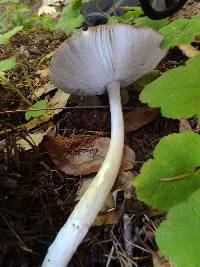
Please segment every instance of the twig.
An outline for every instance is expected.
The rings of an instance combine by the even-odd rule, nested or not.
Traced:
[[[106,267],[109,267],[112,257],[113,259],[113,255],[115,248],[114,250],[114,245],[113,245],[110,252],[108,256],[108,259],[106,263]]]
[[[10,110],[0,111],[0,115],[6,114],[19,113],[24,113],[28,111],[33,111],[50,110],[63,110],[71,110],[78,109],[76,110],[85,109],[109,109],[109,106],[74,106],[70,107],[62,107],[52,108],[30,109],[24,109],[14,110]],[[126,110],[143,110],[144,108],[134,108],[131,106],[127,107],[124,107],[121,109]],[[146,111],[147,110],[153,110],[153,108],[145,108]]]
[[[124,228],[124,243],[125,251],[128,257],[132,257],[133,255],[133,245],[131,244],[132,238],[132,223],[131,218],[128,214],[124,214],[123,218]]]

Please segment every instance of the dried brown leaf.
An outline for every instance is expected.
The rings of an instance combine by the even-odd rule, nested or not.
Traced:
[[[153,266],[156,267],[175,267],[175,265],[174,264],[169,262],[160,252],[157,252],[157,254],[154,253],[152,256],[153,260]]]
[[[118,215],[116,211],[113,211],[102,215],[98,215],[95,220],[93,224],[94,226],[109,225],[114,224],[116,223],[118,219]]]
[[[53,161],[59,169],[68,174],[76,176],[82,175],[86,175],[98,171],[102,164],[105,158],[110,142],[110,138],[105,137],[89,136],[85,136],[70,138],[54,137],[50,136],[46,136],[44,141],[44,145],[50,156]],[[135,154],[133,150],[126,146],[125,145],[121,168],[121,171],[128,170],[133,168],[133,164],[135,160]]]
[[[184,119],[181,119],[179,123],[179,130],[180,134],[182,132],[188,131],[192,131],[192,128],[188,120]]]
[[[153,109],[145,108],[143,109],[137,109],[133,111],[126,113],[124,117],[125,123],[125,132],[132,132],[138,129],[151,122],[157,118],[159,114],[159,110],[157,109]]]

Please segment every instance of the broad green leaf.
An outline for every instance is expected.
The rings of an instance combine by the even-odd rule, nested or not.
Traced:
[[[157,145],[153,154],[153,159],[148,160],[141,169],[140,175],[136,179],[134,183],[136,189],[136,193],[139,200],[143,201],[147,204],[165,211],[188,198],[193,192],[200,188],[200,172],[195,169],[200,166],[200,136],[190,131],[179,134],[173,134],[166,137],[162,138],[158,145]]]
[[[3,34],[0,34],[0,45],[5,45],[9,43],[10,39],[11,38],[17,33],[23,29],[23,26],[18,26],[14,28],[8,32]]]
[[[56,26],[57,29],[61,29],[64,30],[66,34],[68,34],[70,33],[75,29],[81,26],[81,24],[84,20],[84,18],[80,13],[81,6],[82,4],[81,0],[73,0],[69,5],[64,8],[61,16]]]
[[[29,109],[25,114],[25,118],[27,121],[31,119],[32,117],[34,118],[42,116],[46,114],[46,110],[43,110],[46,108],[47,102],[46,100],[42,100],[40,101],[39,101],[32,105]],[[37,111],[32,111],[33,109],[37,109]]]
[[[147,26],[152,27],[154,29],[158,30],[165,26],[166,24],[166,20],[162,19],[164,20],[153,20],[147,17],[142,17],[137,19],[136,18],[135,23],[136,25]]]
[[[198,190],[189,197],[187,201],[181,203],[171,208],[169,212],[166,221],[162,222],[160,226],[156,232],[156,240],[159,247],[162,252],[173,262],[174,262],[176,267],[200,267],[200,255],[199,251],[200,237],[199,225],[200,219],[200,190]]]
[[[193,68],[198,68],[200,71],[200,55],[196,55],[198,56],[193,57],[186,62],[186,66]]]
[[[166,117],[175,119],[190,118],[197,114],[200,118],[200,106],[198,100],[200,97],[200,56],[196,56],[187,62],[185,66],[178,67],[170,70],[166,72],[160,77],[156,80],[146,86],[140,95],[141,102],[146,103],[152,107],[160,107],[162,115]]]
[[[190,43],[194,40],[196,36],[200,35],[200,19],[196,17],[195,17],[191,19],[178,19],[169,24],[161,29],[160,31],[165,37],[161,44],[161,48],[166,48],[180,45]]]
[[[16,66],[17,62],[16,63],[16,59],[15,57],[11,57],[7,59],[6,60],[0,61],[0,71],[3,72],[8,71],[14,67]]]

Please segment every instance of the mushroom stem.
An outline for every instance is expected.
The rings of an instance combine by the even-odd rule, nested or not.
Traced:
[[[123,154],[124,140],[124,126],[120,94],[120,82],[115,81],[107,85],[107,89],[109,97],[111,117],[111,142],[105,159],[99,171],[89,187],[69,217],[67,221],[58,233],[56,238],[50,247],[42,265],[42,267],[65,267],[68,263],[79,245],[87,233],[90,227],[94,221],[104,202],[113,185],[119,171]]]

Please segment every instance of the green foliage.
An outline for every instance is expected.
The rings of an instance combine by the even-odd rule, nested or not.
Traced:
[[[160,226],[156,232],[156,240],[158,245],[162,252],[172,261],[176,263],[176,267],[199,267],[200,261],[199,247],[200,239],[199,223],[200,221],[200,189],[195,192],[185,201],[176,206],[172,207],[170,210],[166,220],[162,222]]]
[[[43,110],[46,108],[47,102],[46,100],[42,100],[40,101],[39,101],[32,105],[29,109],[25,114],[25,118],[27,121],[30,120],[33,116],[33,118],[42,116],[46,114],[46,110]],[[37,109],[37,111],[32,111],[33,109]]]
[[[0,0],[1,7],[2,6],[6,6],[14,4],[17,4],[21,1],[19,0],[7,0],[9,1],[5,0]]]
[[[137,25],[144,26],[152,27],[153,29],[158,30],[162,28],[167,25],[167,21],[165,19],[161,20],[153,20],[147,17],[139,17],[141,18],[137,18],[135,21],[136,26]]]
[[[155,29],[160,31],[165,37],[165,38],[161,44],[161,48],[167,48],[184,44],[186,44],[190,43],[196,39],[194,38],[200,34],[200,18],[199,16],[195,16],[191,18],[193,19],[184,19],[186,18],[177,19],[171,23],[167,23],[167,20],[151,20],[150,18],[146,17],[141,17],[136,19],[135,22],[136,25],[146,26],[151,27]]]
[[[130,8],[131,7],[125,7],[128,9],[122,8],[126,11],[127,11],[123,16],[124,19],[127,19],[134,18],[134,19],[139,17],[139,16],[143,14],[143,13],[142,9],[138,7],[134,7]]]
[[[84,17],[80,14],[80,12],[82,4],[88,2],[88,0],[72,0],[71,3],[64,8],[61,16],[57,24],[56,28],[58,29],[62,29],[67,34],[71,33],[73,30],[81,26],[82,22],[84,21]]]
[[[28,5],[23,4],[19,1],[11,0],[13,1],[6,2],[5,5],[1,4],[1,9],[2,7],[6,8],[6,12],[4,11],[5,13],[0,24],[0,32],[6,31],[11,28],[18,26],[22,26],[26,29],[30,28],[34,25],[38,25],[43,27],[46,31],[51,31],[55,30],[56,26],[56,24],[52,19],[50,16],[41,16],[41,17],[31,12]]]
[[[138,199],[143,201],[148,204],[158,208],[161,210],[166,210],[188,198],[192,193],[200,187],[200,172],[195,169],[196,167],[200,166],[200,136],[192,132],[186,132],[179,134],[173,134],[163,138],[156,147],[153,155],[153,159],[148,160],[143,166],[139,175],[135,181],[136,191]]]
[[[195,16],[191,19],[187,19],[183,18],[184,19],[178,19],[169,24],[161,29],[160,31],[165,37],[161,45],[161,48],[168,48],[174,46],[190,43],[196,39],[194,38],[200,34],[200,18]]]
[[[5,60],[1,61],[0,62],[0,72],[3,72],[11,70],[12,68],[16,66],[17,62],[16,63],[16,59],[15,57],[11,57]]]
[[[8,44],[11,38],[17,33],[23,29],[23,26],[18,26],[14,28],[8,32],[5,33],[0,35],[0,45],[4,45]]]
[[[185,66],[178,67],[170,70],[166,72],[159,78],[146,86],[140,96],[140,100],[144,103],[148,103],[152,107],[161,107],[161,114],[169,118],[179,119],[184,118],[189,118],[197,114],[200,118],[200,106],[198,100],[200,97],[200,56],[196,56],[188,61]]]
[[[40,22],[42,26],[44,29],[44,30],[49,31],[55,31],[56,29],[56,24],[50,16],[44,16],[40,18]]]
[[[118,16],[109,16],[107,24],[111,24],[110,25],[112,24],[119,23],[124,23],[124,19]]]

